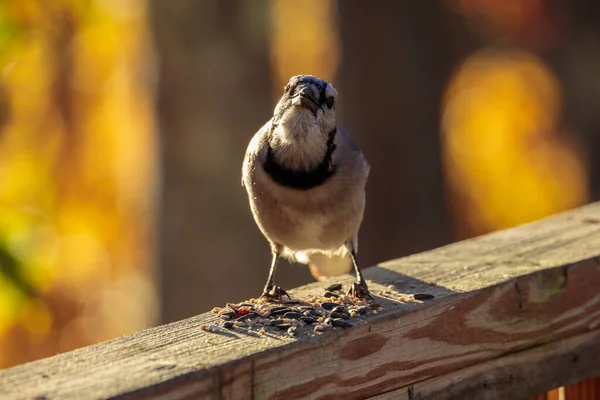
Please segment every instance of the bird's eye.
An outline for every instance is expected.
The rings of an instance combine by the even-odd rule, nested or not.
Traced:
[[[284,91],[287,92],[290,90],[291,85],[289,83],[285,86]]]
[[[332,109],[334,107],[335,103],[335,98],[331,97],[326,100],[326,104],[329,109]]]

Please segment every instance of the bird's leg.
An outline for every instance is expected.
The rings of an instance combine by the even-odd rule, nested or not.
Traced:
[[[373,297],[371,296],[366,282],[358,265],[357,260],[356,252],[352,249],[350,249],[350,253],[355,273],[356,273],[357,282],[353,283],[347,293],[347,295],[352,296],[365,300],[373,300]]]
[[[272,261],[268,278],[262,293],[260,299],[272,300],[276,299],[281,301],[283,296],[290,297],[285,290],[278,286],[275,286],[274,279],[280,256],[281,250],[281,246],[273,246],[272,251]]]

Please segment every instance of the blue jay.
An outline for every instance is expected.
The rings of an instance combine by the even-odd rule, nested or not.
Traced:
[[[309,265],[312,275],[317,279],[349,273],[353,267],[357,280],[348,291],[348,295],[368,300],[372,298],[357,262],[358,241],[357,236],[363,217],[365,206],[365,190],[370,168],[361,151],[348,134],[338,125],[335,112],[338,92],[331,84],[315,76],[299,75],[291,78],[275,108],[273,117],[257,132],[250,142],[245,155],[242,171],[242,184],[247,190],[252,213],[259,228],[270,244],[272,259],[269,276],[261,297],[269,299],[280,298],[288,293],[273,283],[279,257]]]

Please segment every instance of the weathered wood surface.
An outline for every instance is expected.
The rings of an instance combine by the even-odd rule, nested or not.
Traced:
[[[574,385],[570,385],[564,388],[565,396],[565,400],[596,400],[600,399],[600,378],[594,378]]]
[[[355,327],[311,337],[292,338],[281,334],[258,335],[254,332],[207,333],[198,327],[216,320],[215,314],[209,313],[64,354],[0,371],[0,398],[88,399],[117,397],[130,398],[181,399],[209,398],[220,399],[337,398],[464,399],[523,399],[565,384],[600,375],[600,202],[542,221],[382,264],[366,271],[375,293],[393,283],[396,289],[377,298],[383,310]],[[399,298],[416,291],[434,294],[437,298],[420,303],[402,303]],[[291,291],[293,296],[304,297],[329,285],[330,281],[310,285]],[[336,279],[347,285],[353,278]]]
[[[600,378],[594,378],[555,389],[549,392],[537,395],[526,400],[596,400],[600,399]]]
[[[557,381],[564,385],[578,382],[583,379],[594,377],[600,369],[599,351],[600,345],[600,331],[596,330],[570,338],[526,349],[422,382],[374,397],[376,400],[391,399],[403,400],[408,399],[421,400],[442,398],[467,400],[492,399],[510,399],[523,393],[539,393],[554,387]],[[582,400],[587,399],[573,396],[570,400]]]

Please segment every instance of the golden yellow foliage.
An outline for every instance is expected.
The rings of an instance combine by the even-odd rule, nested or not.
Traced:
[[[147,34],[145,1],[61,0],[25,0],[0,4],[0,258],[0,368],[103,340],[148,326],[152,320],[155,303],[148,252],[151,238],[153,168],[154,158],[152,101],[145,78]]]
[[[560,129],[557,120],[561,110],[561,96],[559,84],[551,71],[536,57],[523,51],[497,52],[485,50],[472,55],[456,72],[447,90],[443,114],[443,135],[445,167],[451,192],[455,195],[457,217],[464,228],[463,234],[469,236],[520,224],[585,203],[587,196],[587,173],[582,161],[582,155],[572,138]]]

